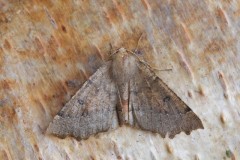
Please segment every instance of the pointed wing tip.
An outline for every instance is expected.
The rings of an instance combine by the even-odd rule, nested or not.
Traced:
[[[196,127],[192,130],[197,129],[204,129],[203,123],[202,122],[200,118],[194,113],[193,113],[196,120]]]
[[[171,135],[171,133],[168,137],[171,139],[172,139],[177,135],[183,132],[184,133],[187,135],[189,135],[193,132],[192,131],[196,130],[195,128],[194,130],[188,131],[183,131],[179,133]],[[165,136],[162,136],[162,138],[165,138]],[[204,129],[202,128],[197,128],[200,129]]]
[[[48,127],[46,131],[46,134],[51,135],[55,135],[54,127],[55,129],[53,122],[51,122]]]
[[[52,127],[52,122],[50,122],[49,126],[47,128],[45,133],[47,134],[51,134],[53,132],[51,131],[52,129],[51,125]]]
[[[58,123],[57,123],[60,117],[57,115],[56,115],[53,120],[49,125],[48,128],[47,128],[45,133],[49,135],[53,135],[58,137],[62,139],[66,137],[67,136],[69,135],[65,134],[61,134],[62,130],[61,132],[61,128]]]
[[[196,126],[191,130],[204,129],[204,127],[202,121],[201,122],[200,118],[197,117],[197,119]]]
[[[189,130],[182,130],[176,133],[168,133],[170,132],[167,133],[169,138],[172,139],[177,135],[183,132],[187,135],[190,135],[192,131],[194,131],[200,129],[204,129],[204,127],[200,119],[199,118],[199,123],[193,128],[192,128]],[[164,136],[160,135],[164,138],[166,137]]]
[[[204,129],[204,127],[202,123],[201,124],[199,128],[196,129]]]
[[[70,135],[66,134],[61,134],[59,130],[58,131],[58,127],[54,126],[54,124],[52,121],[46,131],[46,134],[53,136],[55,136],[61,139],[64,139],[69,136],[72,137]],[[76,138],[78,141],[78,137],[73,137]]]
[[[71,137],[77,140],[78,141],[82,140],[86,140],[90,138],[92,136],[97,136],[101,133],[104,132],[108,132],[109,130],[113,130],[112,128],[108,128],[100,132],[98,132],[90,134],[84,134],[86,135],[80,134],[75,134],[74,135],[73,130],[65,130],[63,129],[65,124],[62,124],[60,120],[59,122],[59,116],[55,116],[53,121],[51,122],[46,130],[46,134],[55,136],[61,139],[65,139],[66,138]]]
[[[187,135],[190,135],[192,131],[194,131],[200,129],[204,129],[204,127],[201,121],[200,120],[199,118],[199,122],[200,122],[196,127],[191,129],[192,130],[186,131],[183,132]]]

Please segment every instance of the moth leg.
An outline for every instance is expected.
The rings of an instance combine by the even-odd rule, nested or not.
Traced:
[[[140,36],[140,38],[138,40],[136,48],[135,47],[134,52],[136,52],[138,48],[139,44],[139,43],[141,40],[143,36],[143,32]]]
[[[112,53],[113,47],[111,43],[109,43],[110,47],[110,54],[109,55],[113,54]]]

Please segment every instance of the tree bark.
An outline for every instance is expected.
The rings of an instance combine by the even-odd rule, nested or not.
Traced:
[[[107,1],[14,1],[1,0],[0,5],[0,154],[0,159],[97,159],[210,159],[239,158],[240,142],[240,106],[240,76],[239,67],[240,58],[239,27],[240,3],[236,0],[221,1],[199,0],[173,0]],[[81,86],[101,65],[107,61],[112,50],[122,47],[132,50],[136,48],[139,38],[143,33],[144,37],[139,41],[138,50],[139,56],[154,68],[163,69],[172,69],[172,71],[156,71],[159,77],[196,113],[203,122],[205,130],[195,130],[189,136],[183,133],[179,134],[172,140],[168,138],[163,139],[160,135],[135,129],[125,126],[110,132],[103,133],[93,136],[86,140],[78,141],[71,137],[61,139],[44,133],[53,118],[63,106],[77,91]]]

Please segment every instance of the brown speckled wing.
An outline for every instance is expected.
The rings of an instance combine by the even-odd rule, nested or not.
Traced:
[[[47,130],[48,133],[51,133],[60,137],[64,137],[68,135],[73,136],[79,139],[85,139],[94,134],[112,129],[118,127],[116,108],[117,94],[116,86],[110,77],[109,70],[110,64],[108,63],[97,70],[81,88],[54,118],[53,122],[49,126]]]
[[[174,136],[182,131],[189,135],[192,130],[203,128],[202,122],[192,110],[159,78],[155,74],[152,70],[141,62],[139,65],[139,71],[134,78],[130,82],[131,89],[130,90],[130,103],[134,119],[134,124],[144,130],[160,133],[162,137],[165,137],[168,132],[170,138],[173,138]]]

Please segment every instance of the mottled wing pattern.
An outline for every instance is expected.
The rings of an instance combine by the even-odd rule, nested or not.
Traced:
[[[183,130],[186,134],[190,134],[191,131],[199,128],[203,128],[202,122],[192,110],[172,91],[168,87],[161,79],[157,77],[153,71],[149,67],[142,63],[139,63],[139,71],[136,75],[134,79],[131,80],[130,85],[131,86],[130,93],[130,103],[134,118],[134,124],[144,130],[160,133],[163,138],[168,133],[170,138],[172,138]]]
[[[53,122],[49,126],[47,130],[48,133],[51,133],[60,137],[64,137],[68,135],[73,136],[79,139],[85,139],[94,134],[118,127],[116,107],[117,96],[117,92],[116,87],[114,83],[110,77],[109,70],[110,64],[108,63],[97,70],[81,88],[54,118]]]

